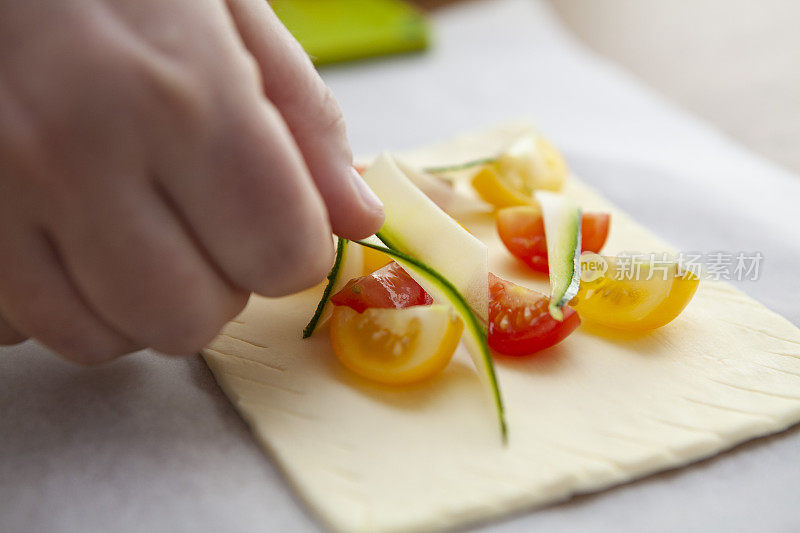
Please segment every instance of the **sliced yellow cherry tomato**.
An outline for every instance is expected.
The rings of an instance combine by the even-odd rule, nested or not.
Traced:
[[[530,205],[533,201],[531,194],[525,191],[521,183],[517,182],[513,175],[501,174],[492,163],[480,169],[472,178],[472,186],[483,200],[497,208],[502,208],[526,205]]]
[[[482,167],[472,178],[472,186],[483,200],[499,208],[527,205],[534,203],[533,194],[535,190],[544,189],[557,191],[562,188],[568,173],[566,164],[562,156],[554,146],[541,136],[526,135],[515,142],[493,162]]]
[[[625,258],[626,259],[595,256],[582,256],[583,273],[579,293],[570,303],[582,319],[616,329],[632,331],[643,331],[655,329],[667,324],[676,318],[692,299],[699,285],[699,278],[691,272],[681,271],[676,262],[654,262]],[[604,260],[607,268],[602,266]]]
[[[383,267],[392,262],[392,258],[380,251],[367,247],[362,246],[363,256],[363,274],[367,275],[378,270]]]
[[[445,368],[451,359],[460,339],[464,323],[449,307],[441,305],[429,305],[401,309],[387,308],[369,308],[360,313],[347,306],[336,306],[331,321],[330,337],[334,352],[343,365],[355,373],[367,379],[389,385],[408,385],[429,379]]]
[[[568,175],[568,168],[565,159],[558,149],[544,137],[538,136],[536,139],[536,146],[541,159],[544,164],[544,168],[538,177],[536,188],[557,191],[561,190],[563,187]]]

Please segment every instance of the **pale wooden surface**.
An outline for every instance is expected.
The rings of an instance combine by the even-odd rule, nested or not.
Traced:
[[[678,1],[604,0],[600,2],[588,2],[584,0],[550,0],[566,25],[591,48],[628,69],[657,90],[708,121],[747,147],[796,172],[800,170],[800,4],[795,0],[712,0]]]

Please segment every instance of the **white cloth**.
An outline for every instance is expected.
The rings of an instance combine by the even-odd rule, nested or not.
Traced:
[[[565,152],[575,172],[661,236],[686,251],[760,251],[764,256],[762,279],[736,285],[799,325],[800,315],[798,270],[800,265],[796,204],[800,198],[800,179],[746,153],[688,115],[638,86],[632,79],[579,47],[565,34],[544,4],[527,0],[487,0],[460,4],[438,12],[434,20],[435,44],[429,53],[332,67],[323,72],[344,107],[355,152],[409,148],[464,130],[511,118],[531,117]],[[264,457],[200,360],[169,360],[143,352],[97,369],[76,368],[56,359],[32,343],[0,351],[0,531],[318,531],[318,526],[301,508],[269,460]],[[484,527],[488,531],[784,531],[800,529],[795,497],[800,490],[800,465],[796,458],[800,433],[795,430],[742,447],[702,464]]]

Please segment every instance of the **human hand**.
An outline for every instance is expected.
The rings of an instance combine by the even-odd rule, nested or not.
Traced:
[[[265,0],[74,0],[0,0],[0,345],[34,337],[69,360],[93,364],[146,346],[172,355],[197,352],[243,308],[251,291],[272,297],[292,293],[321,281],[332,263],[331,229],[340,236],[359,239],[377,231],[383,220],[382,206],[354,171],[339,107],[302,50],[273,14]]]

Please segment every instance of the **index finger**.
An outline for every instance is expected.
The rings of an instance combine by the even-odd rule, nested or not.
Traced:
[[[343,115],[329,88],[325,85],[300,45],[278,19],[265,0],[228,0],[227,4],[245,45],[260,67],[264,93],[277,108],[292,133],[318,189],[326,204],[334,233],[347,238],[363,238],[377,231],[384,220],[382,204],[352,167],[352,155],[346,135]]]

